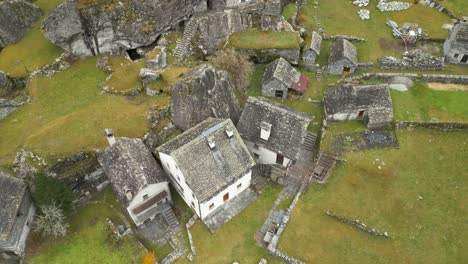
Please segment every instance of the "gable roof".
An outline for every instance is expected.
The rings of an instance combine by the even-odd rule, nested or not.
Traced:
[[[300,73],[286,60],[281,57],[268,65],[264,74],[262,83],[265,84],[270,81],[275,79],[280,81],[284,85],[289,88],[290,88],[293,82],[298,82],[300,77]]]
[[[338,62],[342,60],[347,60],[357,65],[358,63],[357,55],[357,51],[356,47],[347,40],[339,38],[336,42],[330,49],[330,53],[328,61],[329,64],[334,64],[332,63]]]
[[[379,108],[392,110],[392,99],[387,85],[367,85],[355,86],[350,84],[346,84],[334,88],[326,92],[324,96],[324,106],[327,114],[333,114],[343,112],[353,111],[362,109]]]
[[[313,31],[312,34],[311,38],[310,47],[307,49],[314,51],[318,56],[320,53],[321,46],[322,40],[322,36],[318,33],[315,31]]]
[[[314,117],[304,113],[292,109],[288,107],[270,100],[263,97],[249,97],[242,113],[237,127],[242,137],[256,144],[261,145],[270,150],[281,154],[292,159],[297,160],[300,149],[307,134],[307,128]],[[271,133],[269,139],[266,141],[260,138],[261,125],[264,122],[271,124]]]
[[[468,53],[468,23],[462,22],[455,24],[455,25],[450,33],[448,38],[444,44],[444,46],[448,45],[450,49],[453,49],[461,53]]]
[[[184,176],[187,184],[191,189],[199,201],[202,202],[212,197],[243,176],[255,165],[255,163],[233,123],[230,119],[219,119],[209,118],[163,145],[157,148],[157,151],[172,156],[175,160],[178,167]],[[215,146],[212,150],[208,143],[208,139],[214,142]],[[226,129],[232,131],[232,137],[227,136]]]
[[[163,171],[150,152],[144,144],[141,139],[135,139],[122,137],[116,139],[116,143],[106,148],[102,153],[98,155],[98,160],[103,169],[110,181],[122,204],[127,207],[129,202],[126,197],[126,192],[130,191],[135,195],[144,188],[149,185],[166,181]]]
[[[1,172],[0,173],[0,199],[1,203],[0,212],[0,241],[8,240],[17,217],[17,213],[21,205],[21,203],[26,191],[26,184],[21,180]]]

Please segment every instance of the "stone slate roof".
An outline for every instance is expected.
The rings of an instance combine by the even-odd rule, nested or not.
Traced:
[[[311,41],[309,49],[313,51],[318,55],[320,54],[321,45],[322,41],[322,36],[318,33],[315,31],[313,31],[312,34]]]
[[[249,97],[243,111],[239,122],[237,126],[239,132],[243,138],[256,144],[295,160],[299,159],[298,158],[299,151],[302,147],[303,142],[307,134],[307,128],[314,117],[292,109],[288,107],[265,98],[261,97]],[[271,124],[271,133],[268,142],[260,138],[261,125],[262,121]]]
[[[457,32],[456,33],[456,38],[459,42],[460,41],[468,42],[468,23],[459,23],[457,27],[459,28]]]
[[[350,84],[346,84],[334,88],[325,93],[324,100],[324,106],[327,114],[333,114],[345,112],[356,111],[363,109],[385,109],[392,110],[392,101],[389,90],[387,85],[370,85],[354,86]]]
[[[157,151],[170,155],[174,158],[180,170],[184,176],[187,184],[192,190],[199,201],[202,202],[214,196],[240,178],[253,167],[255,163],[233,123],[230,119],[219,119],[209,118],[163,145],[157,148]],[[232,130],[233,136],[229,138],[226,132],[226,128]],[[215,144],[214,148],[210,149],[208,139],[212,140]]]
[[[117,194],[122,204],[127,207],[129,202],[126,197],[126,192],[131,191],[135,195],[148,185],[166,181],[163,170],[144,144],[141,139],[122,138],[116,138],[116,143],[108,147],[98,156],[98,160],[104,171],[112,184],[114,190]]]
[[[357,51],[356,47],[347,40],[343,39],[338,39],[336,43],[330,48],[330,53],[328,61],[329,65],[343,60],[347,60],[357,65],[358,63],[357,55]]]
[[[468,23],[459,23],[454,26],[454,27],[444,45],[444,46],[448,46],[450,48],[462,53],[468,53]]]
[[[265,84],[273,79],[277,79],[287,87],[290,88],[293,82],[299,82],[300,74],[288,61],[281,57],[268,65],[264,74],[263,79],[263,84]]]
[[[26,184],[21,180],[10,176],[4,173],[0,172],[0,200],[1,204],[0,209],[0,242],[8,239],[10,235],[16,220],[17,213],[21,205],[21,203],[26,191]]]

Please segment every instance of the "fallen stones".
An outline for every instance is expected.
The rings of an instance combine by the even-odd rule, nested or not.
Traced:
[[[388,2],[385,0],[379,0],[377,7],[380,11],[399,11],[407,9],[411,7],[411,5],[410,3],[395,1]]]
[[[417,49],[411,51],[404,55],[402,59],[396,58],[391,56],[383,57],[379,59],[379,66],[381,69],[406,70],[440,70],[445,69],[446,65],[445,65],[443,57],[435,57],[422,51]]]
[[[362,21],[363,20],[369,20],[370,18],[370,11],[366,9],[362,9],[358,11],[358,14]]]
[[[155,71],[151,69],[146,68],[142,68],[140,71],[139,76],[143,84],[146,84],[157,80],[160,79],[160,74]]]
[[[167,67],[167,48],[165,47],[163,47],[158,55],[153,59],[147,61],[145,65],[146,65],[147,68],[155,70],[161,70]]]
[[[353,4],[358,6],[360,7],[364,7],[368,6],[369,2],[369,0],[356,0],[352,2],[354,3]]]

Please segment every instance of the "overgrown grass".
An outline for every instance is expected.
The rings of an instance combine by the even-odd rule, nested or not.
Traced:
[[[0,164],[7,164],[12,162],[16,151],[20,148],[30,149],[47,158],[56,158],[105,146],[105,141],[102,135],[102,129],[112,127],[118,136],[140,137],[147,130],[147,123],[146,114],[148,109],[153,106],[169,105],[169,97],[165,95],[150,98],[144,97],[129,98],[115,95],[102,95],[98,86],[105,78],[105,74],[95,67],[96,58],[88,58],[77,63],[67,70],[57,74],[52,78],[35,78],[28,85],[29,90],[32,97],[32,103],[25,106],[16,111],[0,123],[0,133],[3,137],[0,141]]]
[[[441,4],[448,8],[450,11],[454,12],[457,16],[461,17],[462,16],[466,16],[468,13],[468,2],[464,0],[447,0],[442,2],[441,3]]]
[[[297,5],[294,3],[290,3],[286,5],[283,10],[282,15],[286,20],[289,20],[290,18],[294,16],[294,15],[297,11]]]
[[[468,93],[461,91],[440,91],[431,89],[424,83],[417,82],[415,85],[406,92],[391,90],[394,109],[394,115],[396,120],[411,121],[429,121],[433,120],[444,121],[468,121],[468,108],[466,104],[468,101]]]
[[[270,31],[250,30],[242,31],[231,34],[229,41],[232,47],[243,49],[295,49],[299,48],[299,42],[300,38],[298,34],[294,32],[274,32]]]
[[[464,263],[468,257],[468,249],[465,239],[468,235],[467,210],[468,175],[466,168],[468,153],[467,132],[446,133],[420,129],[412,131],[402,130],[396,132],[401,145],[401,149],[379,150],[346,154],[346,163],[339,163],[328,184],[323,186],[315,185],[310,187],[298,203],[280,243],[280,248],[289,254],[309,263],[319,262],[324,263]],[[340,215],[364,221],[369,227],[388,232],[394,238],[388,239],[374,237],[324,215],[325,210],[331,210]]]
[[[132,61],[125,57],[120,56],[110,57],[110,62],[113,72],[111,78],[103,84],[106,86],[112,91],[118,92],[139,91],[142,89],[142,85],[140,81],[139,74],[140,70],[145,66],[145,60],[141,59],[142,60]]]
[[[268,185],[263,191],[257,200],[238,215],[219,229],[215,234],[211,234],[209,230],[200,222],[196,223],[191,230],[197,253],[193,263],[213,264],[218,263],[232,263],[236,261],[240,263],[257,263],[262,258],[268,259],[268,263],[281,263],[272,257],[263,249],[256,245],[255,238],[255,234],[261,227],[280,190],[279,186]],[[176,263],[191,263],[186,259],[177,259]]]
[[[323,138],[320,142],[320,150],[323,152],[331,152],[330,142],[333,134],[340,134],[366,131],[367,129],[366,125],[365,124],[362,120],[357,120],[353,121],[333,122],[328,122],[328,127],[324,137]]]
[[[64,0],[38,0],[33,3],[44,11],[44,15],[26,35],[22,40],[17,43],[4,48],[0,53],[0,70],[4,71],[15,77],[24,76],[40,67],[53,62],[62,53],[62,49],[52,43],[44,37],[44,33],[40,30],[40,26],[43,20],[51,10],[52,10]]]

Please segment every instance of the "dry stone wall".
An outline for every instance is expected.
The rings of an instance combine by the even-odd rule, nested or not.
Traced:
[[[439,83],[447,83],[468,85],[468,75],[457,75],[435,74],[424,74],[402,73],[366,73],[361,75],[353,77],[348,78],[343,81],[348,82],[357,82],[361,80],[388,80],[394,77],[406,77],[414,81],[434,82]]]

